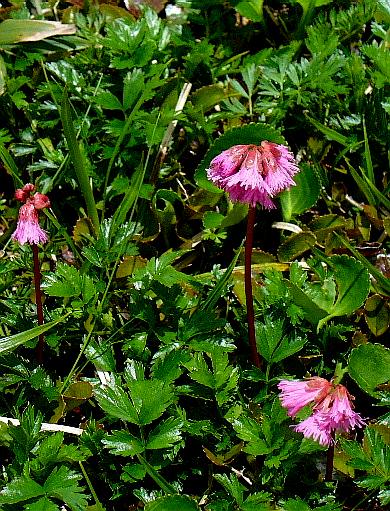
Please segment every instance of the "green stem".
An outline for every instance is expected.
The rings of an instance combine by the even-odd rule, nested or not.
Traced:
[[[334,458],[334,451],[335,447],[334,444],[334,440],[335,436],[333,431],[332,436],[332,441],[328,448],[327,453],[326,470],[325,477],[325,481],[328,482],[332,481],[333,476]]]
[[[164,492],[168,494],[175,494],[176,492],[175,488],[166,481],[166,479],[157,472],[152,465],[151,465],[139,454],[137,454],[138,461],[139,461],[149,475]]]
[[[95,501],[95,505],[96,511],[105,511],[105,509],[102,505],[96,493],[88,475],[81,461],[79,461],[79,465],[91,493]]]
[[[60,394],[63,394],[67,387],[69,382],[73,376],[76,370],[76,368],[89,343],[94,329],[95,323],[96,322],[92,323],[91,328],[86,337],[84,341],[80,351],[68,375],[65,379],[62,385],[60,390]]]

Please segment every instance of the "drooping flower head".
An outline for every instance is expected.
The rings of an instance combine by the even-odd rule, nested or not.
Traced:
[[[328,393],[332,385],[328,380],[318,377],[313,377],[306,380],[283,380],[279,382],[278,387],[281,391],[280,397],[283,407],[287,408],[288,414],[289,416],[294,417],[306,405],[313,402],[320,402]]]
[[[28,183],[22,188],[15,191],[15,198],[24,203],[19,210],[19,215],[16,229],[12,236],[12,239],[16,240],[22,245],[26,243],[33,244],[44,243],[48,241],[47,233],[40,227],[39,222],[38,210],[45,208],[50,207],[50,201],[47,196],[38,192],[33,195],[31,195],[35,190],[35,185]]]
[[[286,146],[264,141],[259,145],[236,145],[225,151],[213,159],[207,172],[208,178],[215,184],[230,194],[231,201],[247,203],[254,206],[258,203],[268,210],[276,207],[272,200],[274,196],[283,190],[295,185],[292,178],[299,170],[293,155]]]
[[[298,412],[305,406],[311,402],[313,406],[313,413],[306,419],[293,428],[295,431],[300,432],[307,438],[312,438],[317,441],[322,445],[327,446],[332,444],[334,432],[339,431],[349,432],[357,427],[365,426],[365,422],[359,414],[353,411],[353,397],[343,385],[339,384],[335,385],[325,379],[317,377],[313,377],[303,381],[293,381],[283,380],[277,385],[281,391],[280,397],[282,405],[288,410],[288,415],[295,417]]]

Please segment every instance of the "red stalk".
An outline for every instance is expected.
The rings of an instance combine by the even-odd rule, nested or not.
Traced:
[[[35,298],[37,310],[38,325],[44,325],[43,308],[42,303],[41,280],[41,276],[39,260],[38,245],[36,244],[32,244],[33,256],[34,276]],[[37,355],[37,359],[40,364],[43,362],[43,352],[45,340],[43,333],[39,337],[36,353]]]
[[[245,247],[245,289],[247,313],[248,330],[251,359],[254,365],[259,368],[261,367],[261,361],[257,349],[254,318],[253,291],[252,290],[252,269],[251,267],[252,261],[253,237],[256,209],[250,205],[247,220],[247,229]]]
[[[326,470],[325,475],[325,481],[330,482],[328,481],[332,481],[333,474],[334,460],[334,440],[335,436],[333,432],[332,437],[332,442],[329,446],[327,452]]]

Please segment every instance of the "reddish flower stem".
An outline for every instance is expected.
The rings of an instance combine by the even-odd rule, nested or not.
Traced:
[[[36,300],[37,313],[38,321],[38,325],[44,325],[43,308],[42,303],[41,280],[41,276],[39,260],[38,245],[36,244],[32,244],[33,255],[34,277],[35,296]],[[43,333],[39,337],[36,354],[37,354],[38,363],[43,363],[43,352],[45,340]]]
[[[328,481],[326,482],[332,481],[333,476],[334,458],[334,448],[335,450],[334,444],[334,440],[335,436],[333,432],[332,434],[332,442],[329,446],[327,452],[326,470],[325,475],[325,481]]]
[[[261,367],[261,361],[257,349],[255,329],[255,325],[252,284],[252,260],[253,238],[256,209],[250,205],[247,220],[247,229],[245,247],[245,289],[247,313],[248,330],[251,359],[254,365],[259,368]]]

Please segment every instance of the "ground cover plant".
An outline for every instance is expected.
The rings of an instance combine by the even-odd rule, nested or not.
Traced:
[[[389,198],[390,6],[387,0],[196,1],[131,0],[127,2],[45,1],[1,3],[0,11],[0,194],[0,317],[0,508],[9,511],[101,510],[192,511],[304,511],[385,510],[390,505],[390,354],[388,343],[390,320]]]

